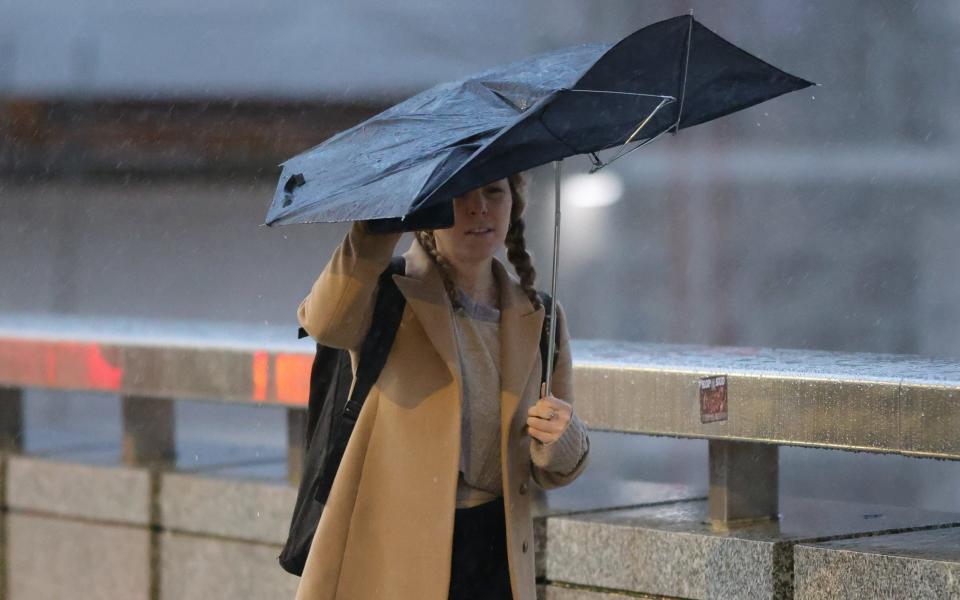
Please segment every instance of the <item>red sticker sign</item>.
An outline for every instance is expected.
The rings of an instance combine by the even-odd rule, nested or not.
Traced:
[[[701,422],[704,423],[723,421],[727,421],[727,402],[726,375],[700,378],[699,383],[700,406]]]

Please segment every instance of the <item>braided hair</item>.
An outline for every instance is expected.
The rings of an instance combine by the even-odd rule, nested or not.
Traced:
[[[526,206],[526,179],[522,172],[507,177],[512,198],[510,222],[505,239],[505,245],[508,259],[518,274],[523,292],[529,298],[535,309],[539,309],[543,304],[535,289],[536,271],[532,263],[532,258],[527,249],[524,235],[525,224],[522,216]],[[453,279],[453,267],[445,257],[438,251],[433,230],[419,230],[414,232],[418,242],[438,266],[445,289],[456,312],[462,312],[464,308],[458,297]]]

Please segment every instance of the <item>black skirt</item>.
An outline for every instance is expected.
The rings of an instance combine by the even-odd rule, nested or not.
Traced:
[[[503,496],[497,499],[474,507],[455,509],[455,516],[451,578],[448,600],[512,600],[510,576],[507,554]]]

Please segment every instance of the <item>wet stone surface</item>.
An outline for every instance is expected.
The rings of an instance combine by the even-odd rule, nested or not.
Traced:
[[[960,523],[960,514],[923,511],[908,508],[854,504],[790,497],[781,499],[782,518],[777,522],[760,523],[725,531],[716,529],[707,522],[707,505],[703,501],[682,502],[664,506],[598,512],[551,518],[547,523],[546,575],[548,580],[608,589],[687,598],[789,598],[792,592],[792,567],[793,547],[796,543]]]
[[[807,600],[834,599],[853,599],[910,598],[951,599],[960,598],[960,528],[946,528],[826,542],[808,545],[798,545],[795,549],[795,598]]]

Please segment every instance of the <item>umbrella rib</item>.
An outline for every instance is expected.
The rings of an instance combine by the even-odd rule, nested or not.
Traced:
[[[590,171],[590,174],[610,164],[616,160],[658,138],[666,130],[662,131],[655,136],[646,140],[627,151],[623,150],[639,133],[649,121],[664,105],[673,100],[673,97],[664,97],[658,105],[651,112],[638,126],[625,142],[620,145],[620,149],[616,155],[610,160],[605,162],[599,159],[596,153],[590,153],[593,166]]]
[[[627,151],[621,150],[630,143],[656,113],[665,105],[676,100],[673,96],[654,94],[649,94],[595,90],[585,90],[567,89],[563,91],[574,91],[604,93],[618,93],[639,96],[660,98],[661,102],[644,119],[624,143],[620,145],[621,152],[605,163],[598,158],[595,152],[588,152],[594,165],[590,172],[592,173],[651,141],[658,138],[660,133]],[[553,132],[543,119],[543,115],[541,111],[536,117],[546,131],[559,143],[565,146],[574,154],[580,154],[584,153],[571,145]]]
[[[676,123],[674,124],[673,131],[675,135],[678,132],[682,115],[682,111],[684,102],[687,77],[692,41],[692,31],[694,19],[692,9],[690,10],[686,49],[684,59],[684,65],[680,97]]]
[[[668,95],[627,92],[608,90],[580,89],[572,88],[564,90],[570,92],[596,93],[605,94],[615,94],[635,96],[658,98],[663,99],[676,100],[675,97]]]
[[[632,142],[633,140],[654,115],[669,101],[665,97],[660,103],[638,126],[635,131],[631,134],[621,147]]]
[[[654,136],[643,141],[629,150],[605,163],[599,160],[599,158],[592,158],[594,165],[590,170],[589,173],[593,173],[602,168],[607,166],[619,158],[631,152],[657,140],[665,133],[672,129],[668,127]],[[590,154],[596,156],[594,152]]]

